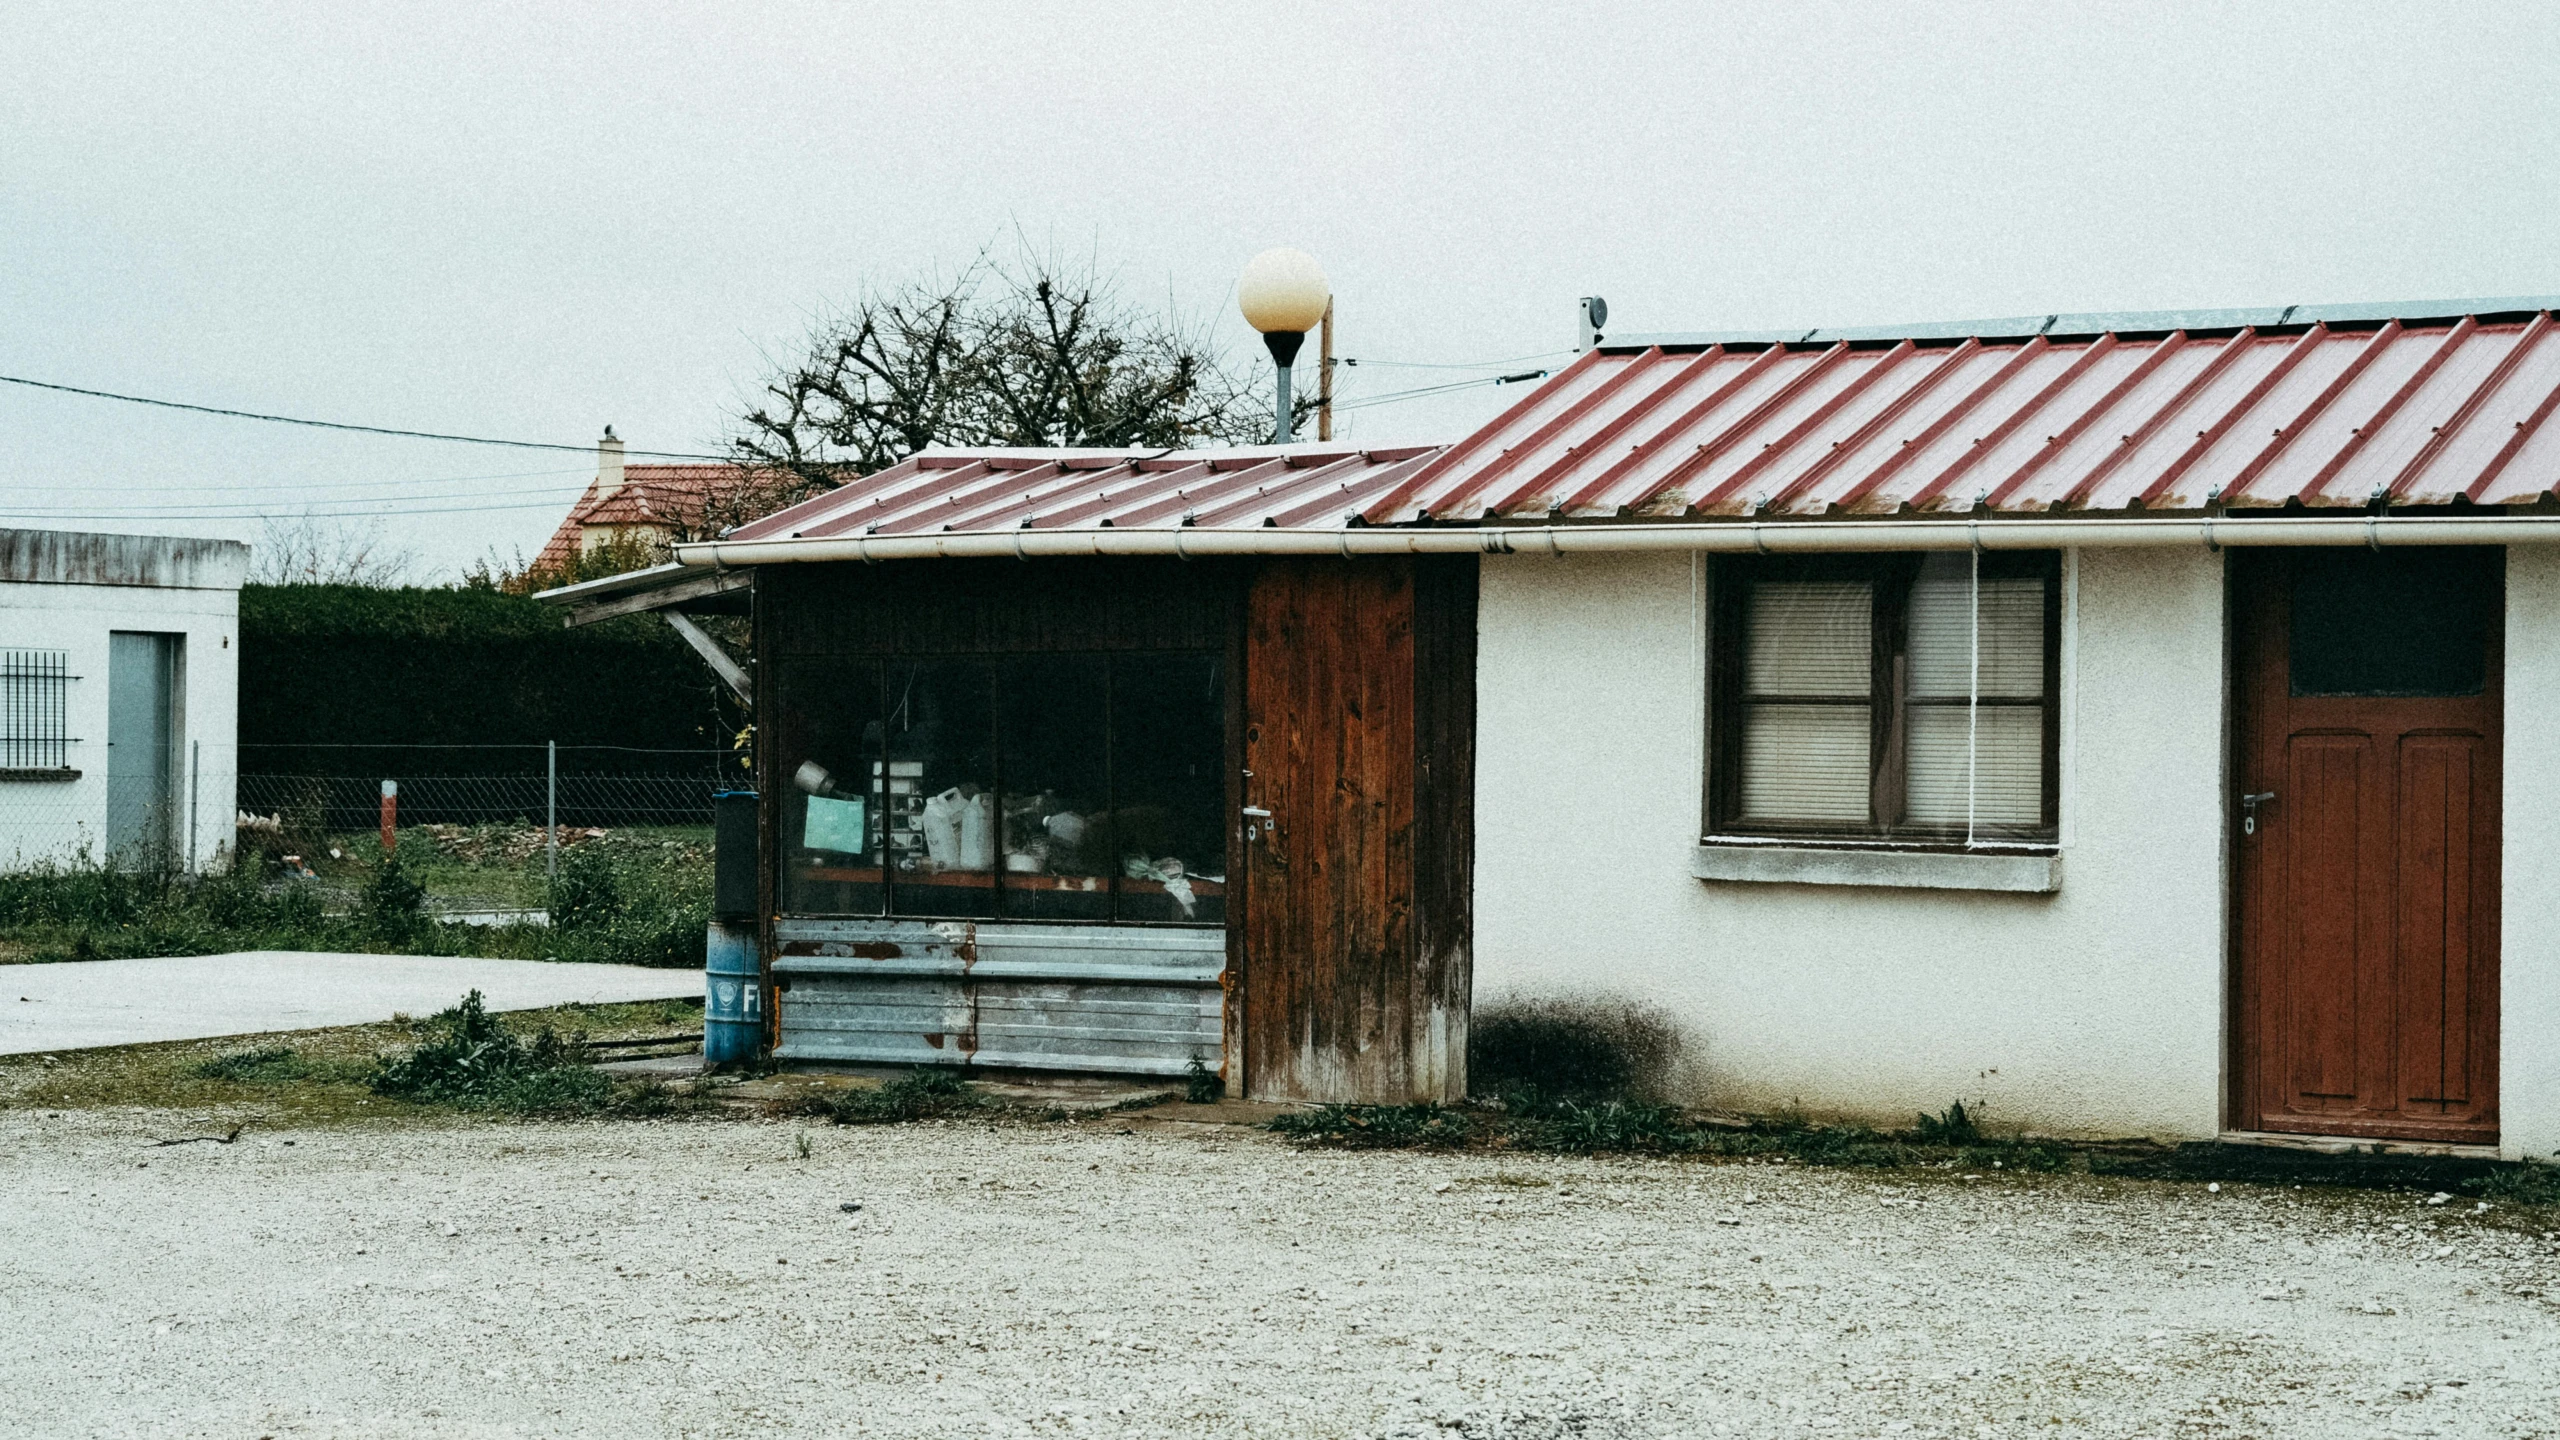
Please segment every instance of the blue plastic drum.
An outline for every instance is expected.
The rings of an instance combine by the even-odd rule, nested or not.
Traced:
[[[762,971],[753,926],[713,923],[709,926],[707,946],[704,1057],[707,1064],[735,1063],[755,1059],[764,1034]]]

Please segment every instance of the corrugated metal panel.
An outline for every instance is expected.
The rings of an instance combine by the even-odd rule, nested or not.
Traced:
[[[1336,527],[1394,489],[1402,477],[1439,450],[1430,446],[1363,449],[1319,444],[1187,452],[1083,450],[929,451],[739,529],[731,538],[741,540],[1073,528]]]
[[[1182,1074],[1196,1058],[1215,1072],[1222,1063],[1222,989],[1226,939],[1222,930],[947,922],[784,919],[776,925],[781,1060],[849,1063],[958,1064],[1132,1074]]]
[[[1853,343],[1595,351],[1481,431],[1410,474],[1390,504],[1370,507],[1371,523],[1573,520],[1946,512],[2193,510],[2208,507],[2530,504],[2560,484],[2560,428],[2547,424],[2560,392],[2560,346],[2548,311],[2530,318],[2360,325],[2052,340]]]
[[[2560,486],[2560,341],[2548,308],[2522,315],[2500,300],[2469,316],[2391,319],[2366,306],[2063,319],[2126,321],[2126,327],[2067,336],[2058,323],[2026,333],[1966,334],[1961,326],[1795,340],[1605,348],[1588,353],[1460,443],[1445,448],[1361,451],[1315,445],[1181,453],[997,451],[930,452],[740,530],[735,540],[1138,528],[1169,530],[1600,522],[1728,517],[1811,518],[1899,513],[2130,513],[2302,505],[2306,507],[2529,505]]]

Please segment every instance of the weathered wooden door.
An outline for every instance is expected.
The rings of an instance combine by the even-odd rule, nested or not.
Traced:
[[[2502,572],[2498,550],[2352,550],[2242,555],[2236,584],[2239,723],[2234,822],[2239,887],[2233,1122],[2240,1129],[2489,1144],[2497,1138]]]
[[[1474,566],[1387,559],[1270,561],[1248,588],[1243,651],[1241,1002],[1231,1032],[1243,1052],[1245,1093],[1255,1098],[1381,1103],[1455,1099],[1462,1095],[1469,990]]]

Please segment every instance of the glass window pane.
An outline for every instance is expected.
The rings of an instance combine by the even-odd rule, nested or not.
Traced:
[[[2489,635],[2501,609],[2498,552],[2474,549],[2420,548],[2376,551],[2366,549],[2306,550],[2296,554],[2290,621],[2290,691],[2295,696],[2454,696],[2479,694],[2484,689]]]
[[[885,763],[874,766],[873,797],[885,817],[894,913],[919,916],[986,917],[994,914],[997,847],[992,676],[983,661],[893,662],[888,671]]]
[[[1106,663],[1100,656],[1059,656],[1009,660],[998,667],[998,728],[1003,796],[1001,804],[1001,913],[1014,918],[1104,920],[1111,916],[1111,873],[1118,867],[1110,833]]]
[[[1750,696],[1831,696],[1863,699],[1869,694],[1872,650],[1872,587],[1865,582],[1769,581],[1751,587],[1746,622],[1747,637],[1746,686]]]
[[[1740,772],[1740,819],[1751,823],[1832,821],[1864,826],[1870,818],[1870,709],[1863,705],[1752,704],[1745,706]]]
[[[1114,667],[1113,765],[1120,872],[1120,920],[1223,924],[1226,873],[1225,715],[1222,664],[1217,656],[1120,657]]]
[[[1926,558],[1910,595],[1908,649],[1912,695],[1956,698],[1973,693],[1973,633],[1971,555],[1939,552]],[[1980,651],[1980,695],[2009,698],[2037,698],[2043,695],[2045,667],[2045,581],[2040,577],[1985,578],[1981,582]]]
[[[882,672],[876,661],[823,658],[785,659],[780,677],[781,714],[787,717],[780,740],[779,840],[783,855],[780,904],[793,914],[874,915],[884,906],[880,814],[867,785],[880,754]]]
[[[1962,830],[1970,819],[1977,837],[2041,825],[2044,757],[2042,707],[2026,705],[1984,705],[1975,710],[1977,728],[1969,729],[1966,704],[1913,706],[1908,710],[1906,818],[1912,823]],[[1969,772],[1974,786],[1973,803],[1968,812],[1967,789]]]

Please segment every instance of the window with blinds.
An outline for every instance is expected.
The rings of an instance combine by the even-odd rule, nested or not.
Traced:
[[[2037,842],[2053,838],[2059,556],[1952,554],[1757,558],[1718,564],[1709,823],[1722,833],[1944,844]]]

